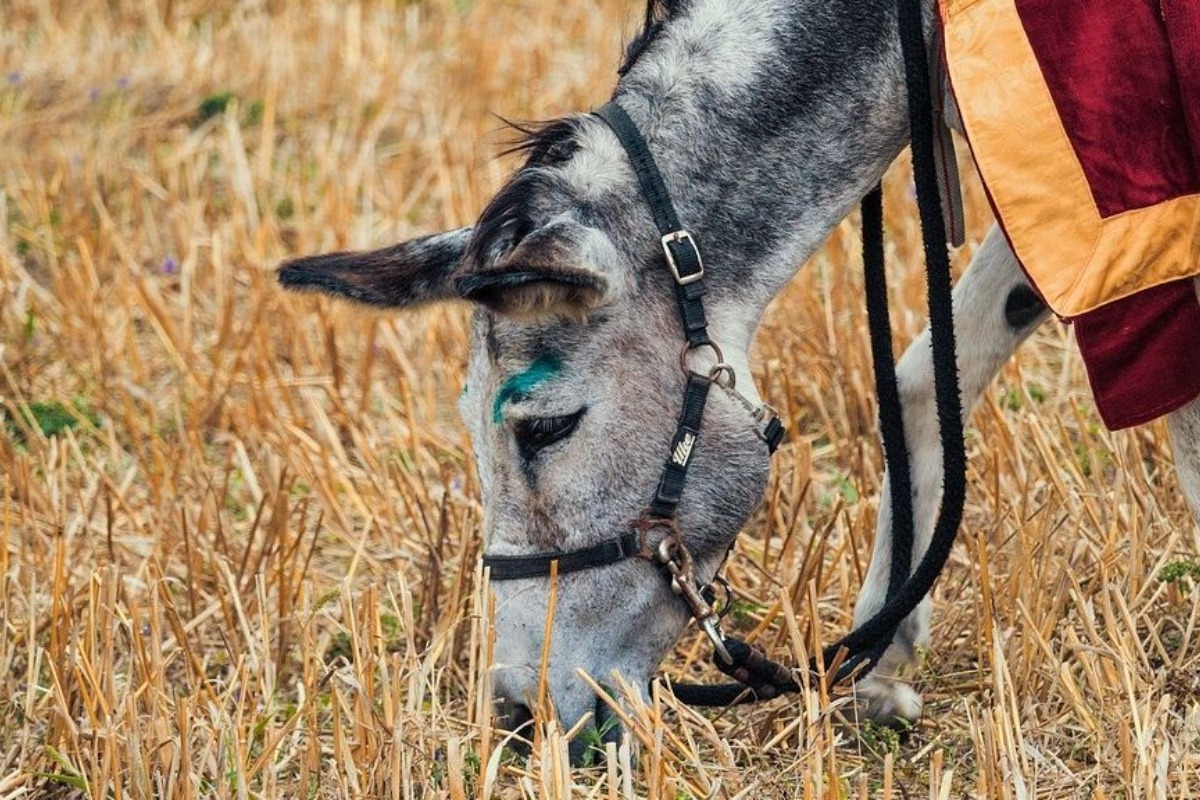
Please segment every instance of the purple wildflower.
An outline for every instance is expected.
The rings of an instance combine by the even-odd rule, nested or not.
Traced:
[[[116,86],[119,91],[126,91],[130,87],[131,83],[129,76],[123,76],[118,78],[116,82]]]
[[[100,89],[96,87],[92,87],[88,92],[88,97],[91,102],[95,103],[100,99],[101,93]]]
[[[19,84],[23,78],[22,72],[13,70],[7,74],[7,80],[8,84],[13,85]]]
[[[163,261],[161,265],[161,271],[166,274],[175,274],[178,270],[179,264],[175,257],[171,256],[167,256]]]

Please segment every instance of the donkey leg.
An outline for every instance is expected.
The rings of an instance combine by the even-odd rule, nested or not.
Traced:
[[[1168,415],[1167,422],[1179,483],[1196,519],[1200,522],[1200,398]]]
[[[1031,288],[999,228],[994,224],[953,293],[958,368],[964,416],[968,416],[976,401],[1019,344],[1048,316],[1048,310]],[[918,563],[929,545],[941,499],[943,472],[932,371],[931,343],[928,328],[910,346],[896,366],[912,475],[915,547],[913,565]],[[914,721],[921,714],[922,700],[909,683],[918,660],[918,650],[928,645],[931,605],[927,597],[900,627],[879,665],[856,686],[859,714],[882,723]],[[882,607],[885,598],[892,548],[889,479],[885,474],[871,563],[855,609],[855,624],[861,624]]]

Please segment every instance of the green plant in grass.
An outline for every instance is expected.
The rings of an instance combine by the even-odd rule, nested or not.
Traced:
[[[82,401],[77,399],[69,406],[59,401],[37,402],[17,406],[15,413],[6,409],[4,413],[5,428],[14,441],[25,442],[25,430],[31,428],[39,430],[46,438],[51,438],[76,427],[83,421],[87,421],[93,426],[100,426],[100,417]]]
[[[1174,560],[1166,564],[1160,571],[1158,577],[1159,581],[1165,584],[1178,586],[1185,593],[1190,593],[1192,587],[1200,583],[1200,561],[1185,558]]]

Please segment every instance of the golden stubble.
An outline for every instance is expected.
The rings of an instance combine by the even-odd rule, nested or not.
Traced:
[[[1200,701],[1196,590],[1157,579],[1163,567],[1200,551],[1195,527],[1175,483],[1163,426],[1110,435],[1098,423],[1067,328],[1047,325],[1004,370],[973,418],[969,501],[962,539],[936,591],[935,646],[919,676],[927,714],[902,745],[873,728],[854,739],[833,720],[847,698],[814,690],[787,700],[715,714],[680,708],[666,690],[618,708],[633,737],[593,770],[568,770],[564,732],[543,715],[532,753],[513,756],[489,709],[492,609],[478,572],[480,509],[469,444],[452,408],[463,382],[468,316],[462,304],[395,317],[278,291],[270,269],[285,255],[379,244],[471,221],[512,164],[492,160],[499,124],[492,115],[537,119],[601,103],[640,10],[632,2],[270,2],[5,2],[0,46],[0,392],[6,420],[0,450],[0,797],[654,797],[1186,797],[1200,794]],[[794,431],[727,570],[740,598],[729,625],[779,658],[800,659],[847,628],[869,554],[881,470],[854,222],[844,223],[772,306],[753,354],[756,379]],[[899,350],[924,324],[917,225],[902,164],[887,179],[889,251]],[[665,668],[674,676],[711,676],[702,637],[686,636]],[[989,220],[985,198],[969,185],[970,243],[955,259],[964,266]],[[57,436],[41,431],[58,414]]]

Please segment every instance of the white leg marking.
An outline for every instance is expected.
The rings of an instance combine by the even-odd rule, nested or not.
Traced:
[[[1005,319],[1005,302],[1011,290],[1028,282],[998,227],[994,224],[953,293],[957,355],[964,417],[969,417],[974,404],[1020,343],[1046,318],[1046,314],[1017,331]],[[942,452],[939,438],[933,380],[930,336],[927,328],[908,348],[897,367],[914,496],[915,549],[912,565],[917,564],[929,545],[941,499],[942,475]],[[904,621],[879,666],[857,686],[861,713],[878,721],[913,720],[921,714],[921,698],[907,683],[916,665],[918,649],[928,645],[931,608],[928,598]],[[885,476],[871,564],[855,608],[855,624],[865,621],[882,606],[886,593],[891,554],[890,480]]]
[[[1167,426],[1170,434],[1174,459],[1179,483],[1196,519],[1200,522],[1200,397],[1167,416]]]

